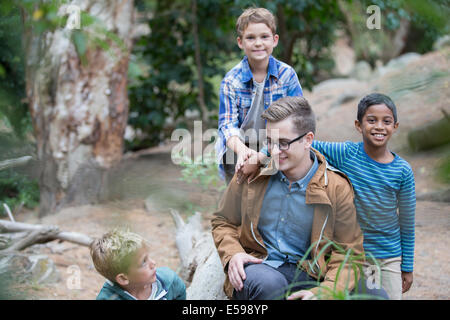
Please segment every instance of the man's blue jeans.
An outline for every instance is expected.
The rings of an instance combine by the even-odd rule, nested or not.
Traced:
[[[291,263],[283,263],[279,268],[274,268],[268,265],[262,263],[260,264],[249,264],[245,266],[246,279],[244,281],[244,285],[241,291],[233,290],[233,299],[240,300],[263,300],[284,299],[287,291],[293,292],[308,289],[316,286],[316,280],[303,271],[297,269],[296,265]],[[386,292],[382,289],[368,289],[365,285],[365,280],[363,279],[358,282],[358,292],[371,296],[375,299],[379,298],[388,299]]]

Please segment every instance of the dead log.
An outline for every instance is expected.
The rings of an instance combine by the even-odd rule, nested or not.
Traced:
[[[58,226],[51,226],[37,225],[18,222],[13,222],[4,220],[0,220],[0,233],[27,232],[27,236],[13,243],[14,248],[21,250],[33,244],[47,242],[57,240],[67,241],[84,246],[89,246],[93,239],[86,235],[74,232],[59,231]],[[8,246],[8,249],[3,249],[10,251]]]
[[[179,253],[181,261],[181,269],[180,276],[188,283],[186,292],[188,300],[226,300],[227,298],[223,290],[223,286],[225,279],[225,275],[210,231],[203,231],[201,224],[201,215],[198,211],[185,223],[177,211],[171,209],[171,213],[176,225],[176,243]]]
[[[8,252],[20,251],[35,244],[48,242],[54,240],[55,235],[58,233],[58,229],[54,227],[47,227],[35,230],[30,232],[26,236],[15,242],[3,251]]]

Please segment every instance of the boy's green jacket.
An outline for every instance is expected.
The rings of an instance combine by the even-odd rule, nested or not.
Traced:
[[[158,290],[155,296],[155,300],[186,300],[186,288],[184,283],[173,270],[167,267],[162,267],[156,269],[157,283]],[[107,280],[104,284],[96,299],[97,300],[136,300],[118,285]]]

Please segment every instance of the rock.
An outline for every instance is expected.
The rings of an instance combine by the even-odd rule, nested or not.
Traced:
[[[360,91],[361,89],[365,90],[366,86],[358,80],[349,78],[338,78],[326,80],[314,86],[312,93],[317,96],[322,95],[327,95],[331,92],[335,90],[341,93],[348,92],[356,91],[354,90]]]
[[[346,92],[341,95],[331,104],[330,109],[333,109],[340,106],[341,105],[351,101],[355,99],[360,98],[360,93],[356,92]]]
[[[442,49],[442,48],[450,46],[450,35],[445,35],[443,36],[438,38],[433,45],[433,49],[436,51]]]
[[[13,274],[12,278],[13,278],[19,282],[31,282],[39,284],[46,284],[55,283],[60,280],[60,276],[53,261],[48,256],[39,254],[26,254],[17,252],[15,253],[0,254],[0,274]]]
[[[442,119],[428,123],[424,125],[417,128],[412,129],[408,134],[408,141],[410,148],[414,151],[419,151],[432,149],[446,144],[450,143],[450,117],[446,114]]]
[[[338,78],[324,81],[315,86],[312,93],[315,98],[309,100],[316,110],[320,109],[324,111],[318,112],[317,116],[319,117],[321,112],[326,114],[329,116],[329,111],[334,109],[337,107],[354,99],[361,99],[366,93],[367,95],[368,86],[366,82],[355,79],[350,79]]]
[[[399,70],[404,68],[409,64],[420,59],[421,55],[417,53],[410,52],[402,55],[394,59],[390,60],[387,64],[387,65],[377,68],[376,73],[377,76],[381,76],[392,71]]]
[[[354,68],[355,66],[355,59],[356,61],[355,53],[352,47],[348,45],[348,40],[344,37],[339,37],[331,49],[334,60],[335,66],[333,73],[338,76],[349,76]]]
[[[438,190],[425,192],[419,193],[417,194],[416,199],[419,201],[429,201],[446,202],[450,202],[450,187],[446,189]]]
[[[372,75],[372,69],[369,63],[365,61],[359,61],[355,66],[351,73],[351,76],[359,80],[366,81],[371,79]]]

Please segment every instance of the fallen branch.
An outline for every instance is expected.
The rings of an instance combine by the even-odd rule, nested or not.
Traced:
[[[80,233],[72,232],[59,231],[58,227],[52,226],[37,225],[18,222],[13,222],[4,220],[0,220],[0,233],[5,233],[20,232],[27,231],[32,233],[35,232],[32,238],[30,233],[29,236],[28,241],[33,239],[37,241],[43,242],[47,242],[55,240],[59,240],[66,241],[78,244],[84,246],[89,246],[93,239],[86,235]]]
[[[35,230],[30,232],[23,238],[15,242],[7,248],[3,250],[6,252],[11,252],[24,250],[26,248],[38,243],[43,243],[54,240],[55,236],[58,232],[58,230],[52,227],[47,227],[49,228],[44,228]]]

